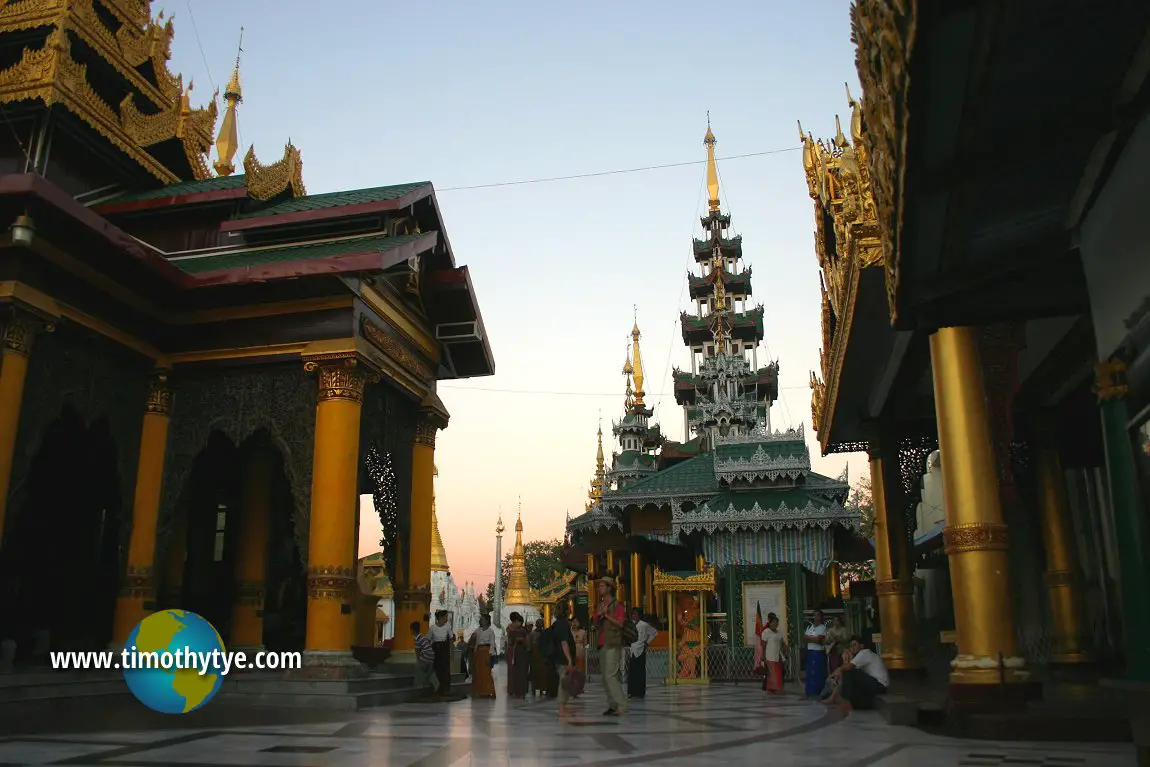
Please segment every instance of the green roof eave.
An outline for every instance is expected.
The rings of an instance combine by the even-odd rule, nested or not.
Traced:
[[[421,234],[390,237],[378,234],[280,246],[259,247],[220,253],[209,253],[170,259],[171,263],[185,273],[197,276],[238,271],[249,273],[264,271],[267,279],[313,274],[343,272],[336,266],[340,260],[361,256],[358,271],[386,268],[404,259],[401,253],[391,260],[384,255],[405,248],[420,251],[434,247],[437,238],[435,231]],[[297,265],[296,273],[278,273],[283,265]]]
[[[94,206],[93,210],[103,215],[155,207],[163,205],[179,205],[200,202],[211,202],[221,199],[241,198],[246,196],[246,176],[242,174],[229,176],[182,182],[149,190],[121,195]]]
[[[399,200],[425,188],[429,194],[433,185],[428,180],[401,184],[346,191],[339,191],[298,197],[285,200],[259,210],[251,211],[238,216],[236,220],[244,220],[271,217],[351,206],[355,206]]]
[[[604,504],[611,506],[624,506],[630,499],[649,498],[661,498],[681,495],[702,496],[717,493],[719,489],[715,476],[711,453],[703,453],[630,484],[623,489],[611,494],[610,498],[604,498]]]

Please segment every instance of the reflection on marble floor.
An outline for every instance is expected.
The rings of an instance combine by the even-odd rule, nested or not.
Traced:
[[[668,765],[700,765],[717,758],[726,763],[895,767],[902,765],[1045,765],[1051,767],[1135,766],[1134,747],[1121,744],[1036,744],[954,740],[929,735],[915,729],[889,726],[873,712],[859,712],[845,719],[816,704],[803,703],[793,697],[767,700],[757,688],[745,686],[650,688],[646,700],[635,702],[628,717],[603,717],[604,699],[600,685],[592,684],[575,707],[579,716],[559,721],[554,702],[467,700],[455,703],[412,704],[349,714],[339,721],[310,724],[242,726],[208,730],[161,730],[0,738],[0,765],[66,764],[129,767],[163,765],[230,767],[238,765],[448,767],[492,765],[633,765],[651,762]]]

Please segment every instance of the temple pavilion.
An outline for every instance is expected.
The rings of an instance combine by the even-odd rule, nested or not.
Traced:
[[[450,417],[435,391],[439,379],[491,375],[494,365],[468,268],[457,263],[430,182],[392,183],[368,189],[307,193],[300,149],[288,142],[273,163],[261,162],[253,146],[240,155],[238,124],[243,96],[239,60],[223,92],[223,121],[217,95],[198,107],[191,86],[168,70],[174,23],[152,16],[147,0],[80,0],[64,3],[11,2],[0,5],[0,111],[0,219],[6,222],[0,262],[0,586],[5,636],[26,647],[29,637],[49,635],[52,649],[94,649],[121,643],[141,618],[160,607],[185,607],[208,617],[231,647],[257,646],[305,650],[305,662],[322,674],[360,673],[350,654],[355,624],[357,498],[371,492],[394,519],[392,539],[383,552],[399,624],[424,618],[431,602],[432,480],[435,439]],[[410,632],[398,631],[395,649],[410,652]]]
[[[1059,4],[1019,3],[1006,18],[987,6],[860,0],[851,8],[862,100],[846,95],[851,120],[827,141],[804,135],[803,165],[815,209],[815,251],[824,277],[822,370],[812,378],[812,413],[823,453],[868,450],[875,506],[875,549],[882,652],[892,671],[948,675],[953,708],[1019,705],[1042,692],[1038,679],[1115,677],[1150,682],[1150,517],[1150,261],[1145,256],[1145,211],[1150,208],[1150,86],[1146,63],[1150,8],[1146,3]],[[941,480],[942,522],[918,506]],[[1033,13],[1043,13],[1042,32],[1014,22]]]
[[[568,528],[576,544],[586,550],[588,575],[613,573],[627,584],[623,593],[631,604],[666,617],[669,603],[664,592],[674,590],[674,582],[705,584],[703,589],[685,586],[685,593],[708,592],[701,609],[721,614],[718,634],[739,650],[751,651],[756,604],[766,616],[768,599],[792,633],[800,629],[802,606],[817,593],[819,603],[832,589],[827,573],[838,547],[856,536],[858,514],[847,506],[847,474],[833,479],[812,471],[803,428],[771,431],[770,408],[778,396],[778,363],[758,364],[757,350],[764,337],[763,307],[750,307],[752,269],[744,265],[742,237],[728,235],[732,218],[721,210],[714,133],[706,132],[708,212],[701,220],[704,236],[691,244],[699,272],[688,276],[693,311],[681,315],[682,337],[690,355],[690,370],[674,369],[674,391],[691,438],[682,443],[668,441],[652,421],[653,411],[647,404],[638,324],[632,328],[632,343],[622,371],[626,380],[623,416],[611,426],[620,448],[605,465],[601,429],[587,512],[569,521]]]

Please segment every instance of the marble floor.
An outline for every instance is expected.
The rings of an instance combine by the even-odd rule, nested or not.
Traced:
[[[72,721],[66,732],[0,737],[0,765],[62,765],[220,767],[259,765],[291,767],[331,766],[464,767],[487,765],[581,765],[586,767],[654,763],[662,765],[773,764],[849,767],[1042,765],[1046,767],[1135,767],[1134,747],[1124,744],[1028,744],[946,739],[909,728],[888,726],[875,712],[858,712],[846,718],[819,705],[801,702],[794,696],[767,700],[757,688],[745,686],[655,687],[623,717],[605,717],[602,687],[592,682],[583,697],[572,706],[579,714],[573,719],[558,720],[554,701],[465,700],[453,703],[417,703],[326,717],[326,721],[279,723],[266,710],[250,722],[241,710],[229,721],[213,721],[213,727],[199,729],[181,717],[179,729],[110,729],[106,720],[87,734]]]

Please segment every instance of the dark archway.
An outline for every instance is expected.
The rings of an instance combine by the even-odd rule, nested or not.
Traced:
[[[32,648],[39,633],[47,631],[52,649],[104,649],[112,639],[112,624],[122,562],[121,529],[126,512],[118,475],[118,450],[105,417],[88,426],[77,410],[70,405],[46,428],[25,480],[14,496],[17,500],[6,530],[0,565],[10,606],[4,615],[5,635],[16,638],[22,655]]]
[[[186,520],[185,558],[182,577],[181,606],[200,615],[212,623],[221,634],[226,637],[231,617],[231,607],[235,594],[234,559],[237,555],[235,529],[239,484],[239,455],[235,445],[221,432],[212,432],[206,446],[195,459],[184,495]]]

